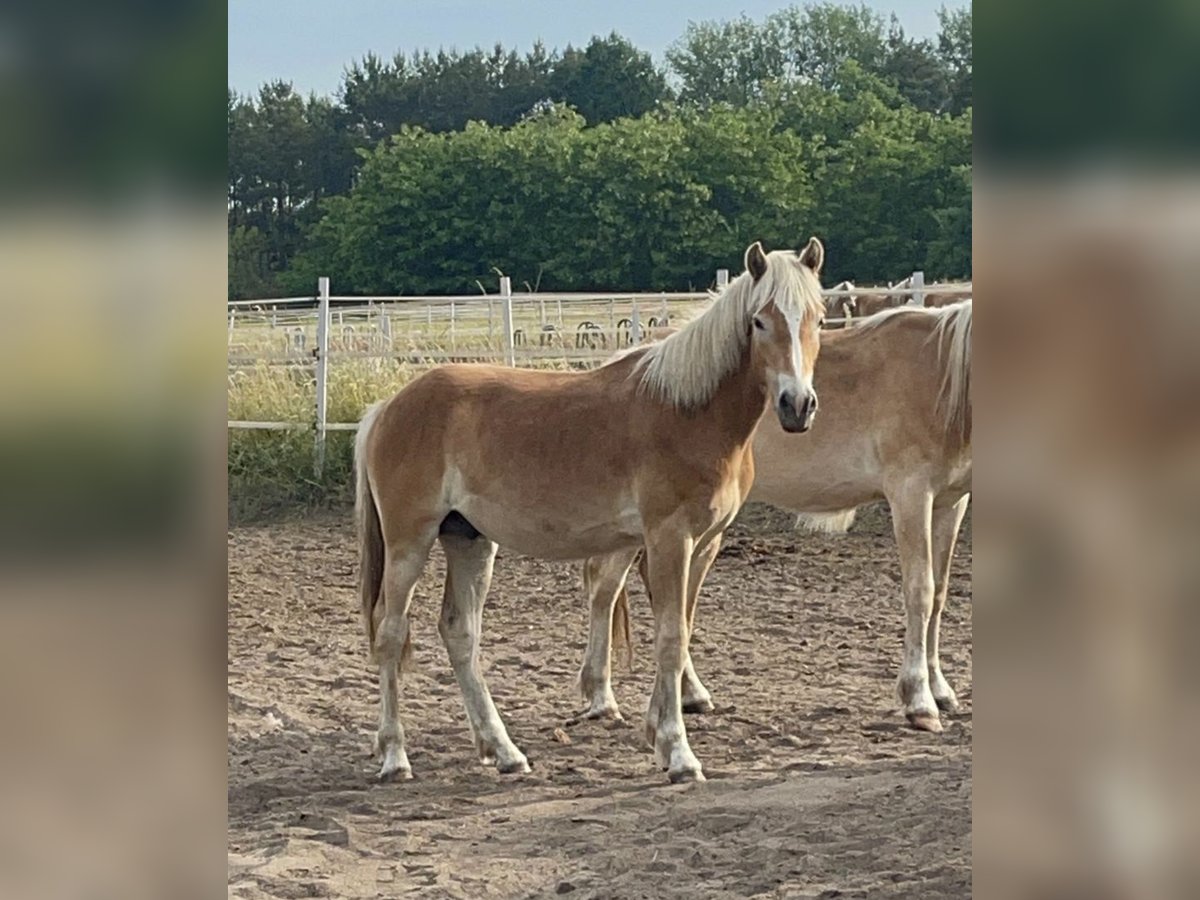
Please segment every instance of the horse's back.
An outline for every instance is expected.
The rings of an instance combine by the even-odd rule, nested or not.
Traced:
[[[543,494],[549,484],[563,484],[578,491],[593,483],[625,479],[637,455],[622,391],[627,390],[621,371],[551,372],[472,364],[448,365],[424,373],[393,396],[379,415],[371,438],[380,471],[419,471],[421,478],[438,485],[462,482],[463,493],[486,495],[492,482],[503,481],[516,493]]]

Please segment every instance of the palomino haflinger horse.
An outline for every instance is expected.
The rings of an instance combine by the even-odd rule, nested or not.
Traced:
[[[745,251],[746,271],[722,290],[702,314],[662,342],[640,346],[589,372],[549,372],[480,365],[447,365],[431,370],[364,414],[356,442],[357,494],[363,613],[373,659],[380,666],[381,712],[376,741],[383,779],[412,776],[398,714],[398,669],[411,655],[408,605],[434,541],[444,546],[447,574],[439,628],[459,684],[479,756],[502,772],[529,772],[528,760],[509,738],[482,676],[479,659],[482,613],[498,546],[545,559],[578,559],[645,546],[656,626],[657,674],[646,717],[645,735],[673,781],[703,780],[701,766],[688,745],[679,691],[689,638],[685,604],[700,565],[741,506],[754,480],[750,438],[768,406],[783,430],[807,430],[818,406],[811,377],[820,342],[822,244],[813,237],[802,250],[766,253],[758,242]]]
[[[960,526],[968,506],[971,476],[970,340],[972,305],[970,301],[938,308],[898,307],[858,321],[851,329],[826,332],[814,377],[823,413],[810,433],[790,436],[765,418],[752,441],[756,475],[749,498],[797,512],[810,526],[829,531],[846,531],[859,505],[885,498],[889,503],[900,556],[906,619],[904,653],[897,690],[909,722],[918,729],[942,731],[938,709],[956,710],[958,699],[941,672],[938,647],[940,618],[946,602],[951,561]],[[588,717],[620,717],[611,687],[611,642],[629,640],[628,600],[624,581],[639,552],[633,549],[586,561],[584,579],[590,605],[589,639],[578,685],[589,705]],[[706,712],[713,708],[709,693],[698,679],[690,655],[686,657],[682,691],[685,712]],[[688,628],[692,628],[699,585],[719,548],[714,540],[696,566],[688,599]]]

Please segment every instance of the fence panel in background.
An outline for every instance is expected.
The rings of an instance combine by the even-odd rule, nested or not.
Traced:
[[[370,360],[420,368],[453,361],[475,361],[539,367],[588,367],[601,364],[619,349],[640,344],[650,328],[665,325],[710,299],[706,292],[642,294],[613,292],[513,295],[510,277],[501,277],[498,294],[453,297],[333,296],[328,277],[321,277],[315,296],[229,302],[228,306],[229,364],[231,375],[264,366],[281,367],[288,376],[302,381],[306,371],[316,384],[313,422],[229,421],[230,430],[314,430],[314,472],[319,479],[324,471],[328,431],[353,431],[357,424],[328,422],[330,365],[340,360]],[[970,295],[970,282],[928,286],[919,270],[895,286],[826,290],[825,297],[907,297],[908,304],[924,305],[929,295]],[[731,273],[723,268],[715,273],[717,291],[727,286]],[[846,319],[829,318],[826,325],[846,324]]]

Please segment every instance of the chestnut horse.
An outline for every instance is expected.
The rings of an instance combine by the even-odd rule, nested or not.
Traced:
[[[941,672],[938,647],[940,617],[946,601],[951,558],[969,499],[971,472],[970,338],[972,309],[971,300],[947,307],[897,307],[856,322],[852,328],[825,332],[814,381],[822,399],[822,418],[810,434],[792,437],[765,420],[753,438],[756,478],[749,498],[798,512],[814,526],[833,531],[849,528],[856,506],[884,498],[890,505],[901,562],[906,619],[905,649],[897,689],[909,722],[919,730],[942,731],[938,709],[954,710],[958,700]],[[639,551],[631,550],[588,560],[583,577],[590,602],[589,641],[579,680],[579,688],[590,704],[589,717],[620,716],[611,688],[610,637],[628,642],[627,574]],[[685,711],[711,711],[711,697],[696,675],[690,656],[686,659],[682,691]],[[714,541],[700,562],[688,602],[689,629],[693,621],[699,584],[718,551]]]
[[[639,346],[590,372],[549,372],[480,365],[447,365],[427,372],[365,414],[356,441],[357,494],[363,614],[373,659],[380,666],[381,712],[376,741],[381,779],[412,776],[398,714],[398,669],[411,653],[408,615],[412,592],[435,540],[445,549],[447,573],[439,630],[455,672],[480,759],[503,772],[529,772],[526,758],[510,739],[485,683],[478,658],[482,613],[498,545],[538,558],[577,559],[646,546],[648,582],[654,587],[657,675],[644,724],[646,737],[672,781],[703,780],[701,766],[688,745],[679,690],[690,636],[685,602],[701,564],[744,502],[754,478],[750,438],[768,406],[783,430],[807,430],[818,406],[811,378],[820,342],[822,244],[813,237],[802,250],[766,253],[758,242],[746,249],[744,273],[732,281],[697,318],[660,343]]]

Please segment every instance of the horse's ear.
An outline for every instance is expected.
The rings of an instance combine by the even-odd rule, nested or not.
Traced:
[[[822,244],[816,236],[810,238],[807,244],[798,254],[801,263],[812,270],[814,273],[819,274],[823,265],[824,257],[824,249]]]
[[[754,281],[758,281],[766,273],[768,265],[765,252],[760,242],[756,241],[747,248],[744,259],[746,271],[750,272]]]

